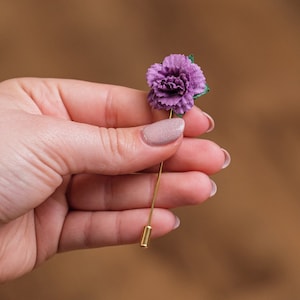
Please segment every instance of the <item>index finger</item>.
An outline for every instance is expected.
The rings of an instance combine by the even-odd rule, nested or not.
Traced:
[[[59,80],[57,83],[57,88],[66,108],[67,109],[72,120],[79,122],[92,124],[97,126],[110,127],[125,127],[138,126],[152,122],[157,118],[164,118],[164,114],[159,114],[155,116],[153,112],[150,108],[147,101],[147,93],[145,92],[125,87],[105,84],[88,82],[73,80]]]
[[[119,86],[79,81],[69,80],[64,80],[59,83],[60,94],[65,105],[73,119],[80,122],[89,123],[99,126],[112,127],[123,127],[138,126],[150,123],[162,119],[167,118],[169,113],[165,111],[151,109],[147,100],[147,92]],[[212,119],[195,106],[192,110],[187,113],[184,117],[186,125],[185,128],[185,135],[190,136],[196,136],[202,134],[212,127]]]
[[[53,79],[21,78],[22,86],[26,86],[26,91],[38,106],[42,107],[43,114],[49,112],[53,115],[56,111],[58,116],[67,115],[68,118],[74,121],[103,127],[131,127],[144,125],[168,117],[168,112],[160,110],[153,110],[149,105],[147,99],[147,92],[126,87],[68,79]],[[211,121],[207,117],[199,108],[193,107],[192,111],[187,112],[184,117],[186,125],[184,134],[187,136],[196,136],[205,132],[210,126]],[[63,110],[62,114],[59,110]]]

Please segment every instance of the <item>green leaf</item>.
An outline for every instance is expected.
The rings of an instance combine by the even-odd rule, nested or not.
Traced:
[[[183,115],[185,114],[176,114],[179,118],[183,118]]]
[[[191,54],[189,55],[188,56],[188,57],[193,64],[195,60],[194,61],[194,56],[195,55]]]
[[[206,85],[205,90],[201,93],[194,95],[193,98],[195,99],[199,98],[199,97],[204,95],[210,91],[210,89],[206,83]]]

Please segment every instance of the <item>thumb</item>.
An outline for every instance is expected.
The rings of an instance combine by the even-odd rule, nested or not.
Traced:
[[[110,175],[130,173],[142,170],[150,167],[168,158],[174,154],[181,143],[184,129],[184,120],[180,118],[161,120],[149,125],[130,128],[101,128],[89,125],[81,124],[72,122],[70,126],[65,127],[61,137],[61,145],[53,149],[61,159],[67,169],[61,170],[61,174],[89,172],[87,173],[98,173]]]

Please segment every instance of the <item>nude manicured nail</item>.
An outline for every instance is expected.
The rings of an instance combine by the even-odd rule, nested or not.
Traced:
[[[175,224],[174,225],[173,230],[177,229],[180,225],[180,219],[176,216]]]
[[[217,190],[217,186],[215,182],[214,181],[210,179],[212,187],[211,190],[210,197],[212,197],[216,194]]]
[[[215,127],[215,123],[213,118],[208,114],[204,112],[202,112],[207,118],[209,122],[209,127],[206,132],[207,133],[211,132],[214,128]]]
[[[223,169],[227,167],[228,167],[231,162],[231,157],[228,151],[222,148],[221,150],[223,151],[224,155],[224,162],[222,168]]]
[[[182,136],[184,129],[185,124],[183,119],[179,118],[175,118],[169,119],[162,120],[152,124],[145,126],[142,132],[142,137],[145,142],[149,145],[154,146],[159,146],[168,144],[175,141]]]

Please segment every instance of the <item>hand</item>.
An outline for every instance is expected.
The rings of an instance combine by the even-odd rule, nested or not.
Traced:
[[[153,238],[164,235],[178,225],[178,220],[168,209],[174,207],[199,203],[208,198],[213,191],[214,185],[207,175],[215,173],[228,163],[229,155],[213,142],[194,138],[207,131],[212,126],[212,119],[195,107],[181,119],[174,119],[156,123],[159,119],[167,119],[166,112],[150,110],[145,92],[114,86],[71,80],[22,78],[0,82],[0,156],[0,281],[14,279],[31,270],[58,252],[77,249],[137,242],[147,221],[158,165],[161,161],[166,161],[153,218]]]

